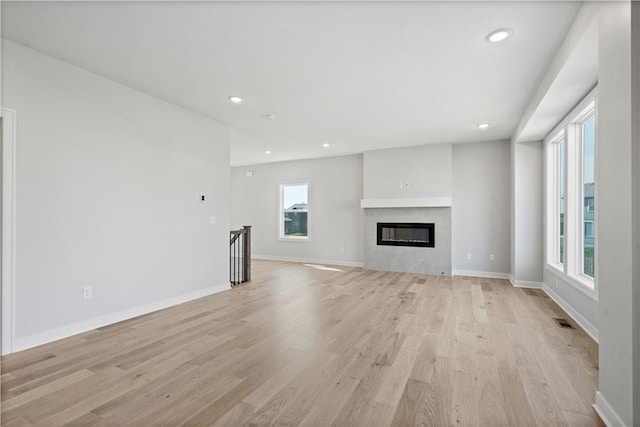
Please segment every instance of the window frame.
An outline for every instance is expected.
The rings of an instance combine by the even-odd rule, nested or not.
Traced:
[[[573,123],[576,141],[576,174],[574,178],[574,190],[580,202],[575,204],[576,210],[574,217],[576,229],[576,235],[574,240],[575,246],[574,250],[576,255],[571,273],[578,279],[585,282],[590,288],[594,287],[594,279],[584,273],[584,183],[584,125],[590,118],[594,118],[594,128],[597,132],[596,101],[594,98],[575,119]],[[594,183],[594,219],[592,227],[595,227],[595,216],[597,212],[595,205],[597,199],[595,192],[596,183]],[[594,233],[594,261],[595,263],[596,233]],[[594,146],[594,156],[597,149],[597,142]]]
[[[598,301],[598,270],[597,266],[598,218],[598,202],[597,155],[595,155],[594,198],[594,217],[593,221],[594,233],[594,279],[584,273],[584,216],[583,151],[582,127],[591,117],[595,117],[595,153],[597,153],[597,131],[598,103],[596,86],[544,139],[546,180],[545,189],[545,256],[546,268],[593,299]],[[557,174],[555,166],[557,159],[557,149],[555,144],[564,133],[565,152],[564,211],[564,264],[558,263],[559,257],[559,228],[546,219],[559,217]]]
[[[281,241],[290,242],[307,243],[311,241],[310,213],[311,201],[311,186],[309,180],[292,180],[288,181],[281,181],[278,185],[278,200],[277,223],[277,240]],[[306,211],[307,215],[307,236],[286,236],[284,233],[284,214],[285,210],[284,203],[284,189],[288,186],[298,186],[301,185],[307,185],[307,207]]]
[[[547,265],[554,268],[560,272],[564,272],[564,268],[566,257],[566,233],[567,229],[566,224],[567,217],[566,208],[566,166],[563,170],[564,174],[565,199],[564,226],[564,246],[565,258],[562,262],[560,259],[560,186],[560,169],[559,165],[560,155],[560,148],[564,149],[564,159],[566,164],[566,147],[567,147],[564,128],[563,128],[546,142],[547,152],[547,193],[549,196],[547,202],[547,218],[552,218],[551,223],[547,228]]]

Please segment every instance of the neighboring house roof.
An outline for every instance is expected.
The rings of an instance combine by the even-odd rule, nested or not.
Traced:
[[[299,203],[291,206],[287,209],[285,209],[285,211],[300,210],[307,210],[308,206],[308,204],[306,203]]]

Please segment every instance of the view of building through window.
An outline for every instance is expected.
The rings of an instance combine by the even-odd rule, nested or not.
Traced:
[[[554,219],[546,224],[547,265],[554,268],[556,274],[562,274],[573,283],[585,287],[590,291],[597,292],[595,280],[596,272],[595,252],[597,243],[596,199],[596,151],[597,137],[596,132],[597,122],[596,109],[597,97],[592,93],[562,121],[557,130],[546,138],[547,164],[547,216]]]
[[[559,189],[558,187],[559,201],[559,254],[559,263],[563,265],[564,261],[565,228],[565,184],[564,186],[565,178],[565,149],[564,138],[558,143],[558,168],[559,172],[558,179]]]
[[[584,201],[583,206],[583,228],[584,232],[583,239],[583,273],[594,278],[594,221],[595,205],[594,201],[595,171],[595,116],[591,116],[582,124],[583,148],[583,174],[582,179],[583,197]]]
[[[295,184],[291,185],[282,185],[282,215],[283,225],[282,227],[283,237],[308,237],[308,184]]]

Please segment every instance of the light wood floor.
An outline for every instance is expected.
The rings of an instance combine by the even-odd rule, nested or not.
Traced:
[[[581,329],[560,329],[551,318],[568,316],[541,291],[515,289],[505,280],[385,273],[345,267],[320,268],[308,265],[254,260],[254,282],[215,295],[16,354],[2,359],[2,425],[240,425],[287,425],[388,426],[506,425],[585,426],[602,425],[591,406],[597,386],[597,346]]]

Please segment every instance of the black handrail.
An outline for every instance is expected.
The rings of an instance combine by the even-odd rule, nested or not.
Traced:
[[[242,229],[230,231],[230,282],[232,287],[240,283],[251,281],[251,226],[243,226]]]

